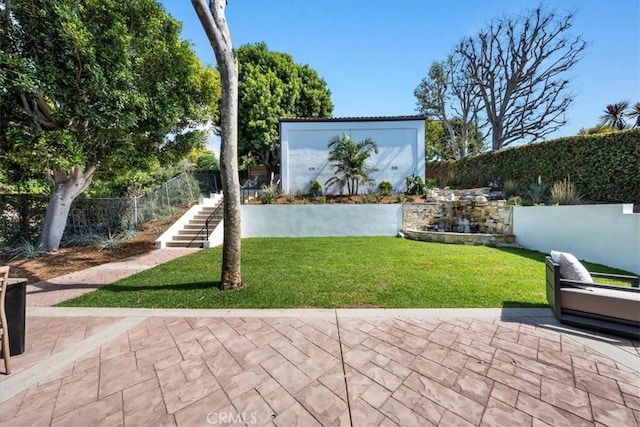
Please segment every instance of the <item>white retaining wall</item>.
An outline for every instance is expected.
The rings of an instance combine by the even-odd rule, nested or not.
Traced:
[[[571,252],[581,259],[623,269],[640,275],[640,214],[634,214],[632,204],[598,205],[513,207],[513,233],[516,237],[516,243],[525,248],[546,253],[555,250]],[[373,236],[384,235],[395,236],[402,228],[402,204],[375,205],[242,205],[242,237],[310,237],[333,236]],[[222,223],[215,231],[211,246],[222,244]]]
[[[242,205],[242,237],[310,237],[333,236],[395,236],[402,229],[402,204],[378,205],[374,204],[366,205]]]
[[[640,274],[640,214],[633,214],[633,204],[616,204],[614,205],[590,205],[534,207],[515,207],[513,211],[513,233],[516,237],[516,242],[525,248],[548,253],[553,249],[572,253],[580,259],[615,267]]]

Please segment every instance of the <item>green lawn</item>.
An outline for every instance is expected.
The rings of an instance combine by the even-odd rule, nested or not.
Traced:
[[[242,276],[246,286],[240,290],[224,292],[218,290],[221,261],[221,248],[203,250],[121,280],[116,283],[75,299],[63,302],[61,306],[203,308],[377,307],[546,307],[544,254],[525,250],[419,242],[389,237],[356,237],[352,238],[286,238],[244,239]],[[621,271],[586,263],[588,270],[625,274]]]

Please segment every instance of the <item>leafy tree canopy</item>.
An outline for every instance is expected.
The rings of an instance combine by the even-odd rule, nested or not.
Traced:
[[[206,137],[196,128],[216,119],[217,102],[220,97],[220,80],[217,72],[202,65],[188,43],[180,39],[180,24],[166,13],[155,0],[0,0],[0,169],[7,170],[10,182],[22,182],[45,174],[54,182],[38,246],[38,250],[53,251],[58,249],[72,201],[89,187],[96,172],[111,176],[120,176],[132,170],[147,170],[158,164],[165,164],[185,156],[193,146],[203,145]]]
[[[172,18],[154,0],[88,0],[80,2],[73,0],[0,0],[1,19],[0,32],[0,103],[0,163],[9,173],[9,179],[15,182],[42,175],[47,170],[68,170],[72,165],[97,166],[99,172],[116,175],[127,169],[147,169],[176,160],[188,153],[191,148],[204,143],[202,132],[192,130],[199,124],[217,119],[217,102],[220,96],[219,74],[215,70],[203,67],[189,44],[180,39],[180,24]]]
[[[270,51],[265,43],[241,45],[237,50],[239,70],[239,155],[246,160],[252,158],[265,165],[270,172],[277,170],[279,159],[278,119],[282,117],[330,117],[333,110],[330,92],[325,82],[313,68],[295,63],[290,55],[283,53]]]
[[[445,128],[442,121],[434,120],[427,120],[425,124],[425,155],[427,160],[453,160],[458,158],[457,155],[460,151],[458,146],[463,143],[459,137],[454,137],[453,142],[450,135]],[[484,147],[482,132],[476,128],[474,124],[467,124],[468,128],[467,133],[467,140],[465,146],[465,151],[467,156],[472,156],[480,153]],[[454,130],[454,135],[461,135],[462,121],[459,117],[455,117],[449,120],[450,125]]]

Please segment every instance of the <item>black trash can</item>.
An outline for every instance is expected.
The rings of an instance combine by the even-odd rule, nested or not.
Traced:
[[[26,307],[26,280],[22,283],[9,285],[6,291],[5,300],[5,309],[8,329],[7,334],[9,339],[10,351],[10,356],[18,355],[23,353],[25,349],[25,329]]]

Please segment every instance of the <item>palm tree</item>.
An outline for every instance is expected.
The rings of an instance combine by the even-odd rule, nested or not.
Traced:
[[[632,126],[633,128],[640,127],[640,102],[638,102],[632,107],[630,112],[625,115],[633,120],[635,120]]]
[[[610,104],[605,108],[604,113],[600,118],[601,124],[618,130],[622,130],[626,127],[626,123],[624,119],[625,111],[628,106],[628,102],[624,101],[614,104]]]
[[[329,160],[335,170],[335,176],[324,182],[327,189],[338,184],[341,195],[346,185],[348,195],[358,194],[359,185],[369,183],[373,181],[370,175],[377,170],[367,165],[367,161],[372,153],[378,153],[378,148],[374,141],[369,138],[357,143],[348,134],[343,134],[342,137],[336,136],[330,142],[328,147],[331,151],[329,153]]]

